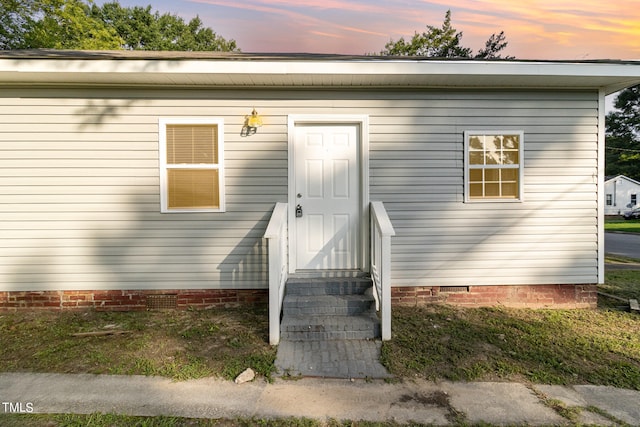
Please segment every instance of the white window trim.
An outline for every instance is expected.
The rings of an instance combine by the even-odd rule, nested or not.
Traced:
[[[519,203],[524,202],[524,131],[503,129],[504,130],[470,130],[464,131],[464,203]],[[518,176],[518,186],[519,198],[515,199],[495,198],[470,198],[469,177],[470,164],[469,163],[469,138],[473,135],[506,135],[504,134],[519,135],[519,153]]]
[[[160,187],[161,213],[225,212],[224,147],[224,120],[220,118],[184,117],[168,117],[159,119],[159,143]],[[217,165],[198,165],[172,166],[172,168],[205,169],[215,169],[219,170],[218,184],[219,184],[219,209],[168,209],[168,196],[167,173],[168,166],[166,160],[166,131],[167,125],[177,125],[175,124],[194,125],[217,125],[218,135],[218,161]]]

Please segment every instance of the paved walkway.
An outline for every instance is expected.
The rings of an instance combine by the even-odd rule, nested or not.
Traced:
[[[261,381],[241,384],[210,378],[180,382],[158,377],[16,373],[0,373],[0,425],[3,413],[21,409],[38,413],[90,413],[97,412],[147,416],[161,415],[200,418],[273,417],[305,417],[317,419],[360,420],[378,421],[393,420],[399,423],[415,422],[437,425],[449,425],[457,423],[489,423],[495,425],[619,425],[623,423],[640,427],[640,391],[594,386],[576,386],[570,387],[481,382],[477,383],[428,382],[424,381],[389,383],[382,381],[310,379],[292,380],[277,380],[271,384]],[[556,399],[568,407],[579,408],[578,421],[569,422],[544,403],[543,398]],[[597,411],[586,409],[596,407]]]
[[[330,340],[308,341],[293,341],[283,340],[279,343],[275,365],[278,372],[294,376],[298,375],[318,377],[351,379],[352,378],[390,378],[391,376],[379,360],[382,343],[378,340]]]

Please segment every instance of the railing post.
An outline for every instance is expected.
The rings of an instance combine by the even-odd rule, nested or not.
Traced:
[[[391,236],[395,235],[395,232],[382,202],[371,202],[371,272],[380,312],[381,322],[381,330],[382,340],[391,340]]]
[[[391,251],[390,234],[383,234],[381,237],[381,281],[382,285],[381,306],[381,337],[383,341],[390,340],[391,338],[391,261],[390,257]]]
[[[277,203],[274,209],[270,220],[264,235],[268,242],[269,292],[269,341],[271,345],[278,345],[280,337],[280,316],[284,295],[285,285],[288,273],[287,258],[287,241],[288,237],[287,210],[287,203]]]

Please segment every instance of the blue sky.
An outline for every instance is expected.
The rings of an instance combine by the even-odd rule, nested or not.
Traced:
[[[501,0],[440,0],[420,1],[398,0],[133,0],[119,0],[123,6],[142,6],[151,5],[154,10],[176,14],[187,20],[197,15],[218,34],[228,39],[234,39],[243,52],[298,52],[360,54],[379,52],[390,39],[409,38],[417,31],[422,32],[427,25],[441,26],[446,10],[451,9],[453,26],[464,34],[462,44],[477,50],[491,34],[504,30],[510,44],[505,53],[521,59],[640,59],[640,8],[637,0]],[[96,0],[99,5],[105,0]]]

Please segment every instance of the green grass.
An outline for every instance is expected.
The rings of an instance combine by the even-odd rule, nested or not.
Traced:
[[[604,310],[531,310],[498,308],[464,309],[438,305],[426,307],[396,307],[393,312],[393,339],[383,344],[382,361],[392,373],[409,378],[419,377],[431,380],[474,381],[520,381],[551,384],[601,384],[640,390],[640,319],[636,314]]]
[[[274,369],[275,349],[267,344],[268,323],[266,310],[225,309],[197,311],[99,312],[93,311],[60,313],[39,311],[0,313],[0,339],[4,344],[0,348],[0,371],[19,371],[112,374],[158,375],[180,380],[213,376],[232,379],[249,366],[269,380]],[[118,330],[130,332],[128,334],[85,337],[74,337],[73,333]]]
[[[438,381],[511,381],[554,384],[599,384],[640,390],[640,315],[613,309],[621,302],[601,296],[598,310],[534,310],[495,308],[468,309],[437,305],[418,308],[393,307],[393,340],[382,344],[382,362],[400,379],[423,378]],[[212,376],[232,379],[248,366],[268,381],[273,373],[276,349],[268,345],[267,310],[243,308],[196,311],[102,312],[62,312],[30,311],[0,314],[0,371],[56,372],[159,375],[179,380]],[[72,426],[109,427],[119,425],[133,425],[143,427],[187,426],[202,427],[237,427],[262,426],[285,427],[379,427],[401,425],[385,422],[318,421],[303,418],[267,419],[195,419],[163,416],[155,417],[138,417],[99,413],[82,415],[60,414],[0,414],[0,425],[18,427],[45,427]],[[606,283],[599,290],[624,298],[640,298],[640,270],[614,270],[606,272]],[[545,403],[572,423],[579,418],[578,409],[564,406],[561,402],[547,399]],[[75,332],[115,330],[129,331],[124,335],[110,335],[94,337],[73,337]],[[638,260],[615,257],[606,261],[627,264]],[[467,425],[463,417],[452,421],[455,425]]]
[[[97,413],[91,414],[46,414],[6,415],[0,413],[0,425],[5,427],[104,427],[125,426],[148,427],[254,427],[258,426],[271,427],[392,427],[401,425],[394,422],[344,421],[331,420],[321,421],[304,418],[292,418],[272,419],[250,418],[245,419],[239,418],[231,420],[227,419],[198,419],[162,416],[152,417],[129,416]],[[410,424],[414,426],[421,426],[421,424]]]
[[[435,305],[419,308],[395,307],[393,311],[393,340],[383,344],[382,360],[391,372],[401,378],[421,377],[433,380],[496,380],[559,384],[590,383],[640,389],[640,315],[614,310],[621,302],[601,297],[599,310],[532,310],[496,308],[466,309]],[[231,380],[249,366],[269,381],[273,373],[276,349],[268,344],[268,317],[265,309],[252,310],[244,308],[194,311],[100,312],[64,312],[26,311],[0,314],[0,371],[159,375],[179,380],[215,376]],[[640,298],[640,270],[608,271],[601,291],[624,298]],[[114,330],[128,330],[129,334],[86,337],[71,336],[78,332]]]
[[[606,279],[605,284],[599,286],[599,290],[605,293],[617,296],[626,300],[631,299],[636,299],[640,300],[640,271],[636,270],[614,270],[606,272]],[[604,297],[599,297],[599,305],[602,307],[614,307],[628,304],[616,300]]]
[[[640,390],[640,315],[609,309],[622,303],[601,296],[598,310],[531,310],[496,308],[464,309],[447,306],[431,306],[419,308],[393,308],[393,340],[383,344],[382,358],[384,363],[394,374],[404,377],[421,377],[433,380],[503,380],[558,384],[574,384],[587,383],[618,386]],[[623,298],[640,298],[640,271],[634,270],[607,271],[606,282],[599,290]],[[625,259],[617,262],[633,261]]]
[[[605,231],[613,231],[633,233],[640,233],[640,220],[635,220],[613,219],[607,219],[605,222]]]

